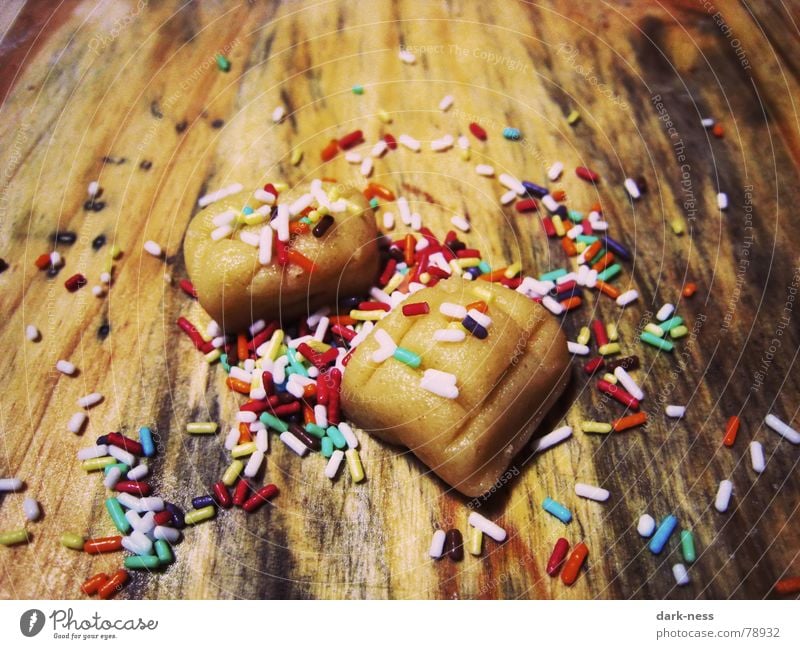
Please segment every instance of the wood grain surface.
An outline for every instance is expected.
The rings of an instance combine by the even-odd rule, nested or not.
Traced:
[[[0,531],[21,527],[23,495],[38,498],[45,514],[26,546],[0,547],[0,598],[73,598],[88,575],[120,566],[120,555],[95,557],[62,548],[57,539],[65,529],[99,537],[111,532],[100,478],[82,472],[74,453],[102,433],[154,426],[161,452],[150,464],[156,492],[184,505],[215,482],[227,463],[221,437],[190,437],[183,432],[190,420],[232,422],[239,399],[225,388],[223,368],[207,365],[174,324],[181,314],[203,326],[208,318],[176,285],[186,275],[180,245],[200,195],[235,181],[251,186],[280,178],[294,184],[325,175],[363,187],[363,178],[340,157],[323,167],[318,151],[332,138],[362,127],[369,144],[388,131],[429,141],[478,121],[491,133],[466,164],[457,153],[395,151],[377,162],[374,179],[413,199],[428,226],[443,235],[453,214],[469,214],[474,229],[466,237],[495,268],[519,259],[529,275],[565,264],[560,244],[543,236],[538,218],[499,207],[500,184],[473,173],[478,162],[539,182],[555,159],[567,165],[561,186],[576,210],[601,200],[613,235],[635,251],[616,285],[640,290],[641,299],[626,310],[590,291],[582,308],[563,319],[570,339],[593,316],[618,323],[624,351],[642,356],[648,426],[612,436],[585,435],[578,430],[581,419],[611,420],[622,411],[599,394],[576,362],[571,385],[539,432],[567,423],[577,428],[572,440],[536,457],[524,452],[513,464],[519,475],[478,509],[507,528],[510,539],[458,564],[426,559],[427,546],[436,526],[466,528],[469,501],[450,492],[412,457],[361,435],[367,482],[327,481],[319,455],[301,460],[274,439],[265,478],[281,487],[280,498],[254,516],[229,510],[185,533],[174,564],[162,574],[137,574],[122,598],[763,598],[780,577],[800,574],[800,452],[762,425],[767,412],[798,424],[798,288],[800,277],[798,82],[798,3],[644,3],[483,1],[129,2],[2,2],[0,56],[0,255],[10,266],[0,275],[1,475],[20,476],[28,489],[2,498]],[[659,519],[672,511],[695,535],[699,553],[687,587],[676,587],[670,567],[681,558],[676,538],[662,555],[652,556],[634,527],[644,511]],[[692,333],[669,355],[641,346],[635,333],[665,301],[676,301]],[[590,547],[585,570],[572,588],[546,576],[545,563],[558,536]],[[109,295],[98,300],[88,288],[68,294],[63,280],[80,270],[95,284],[114,241],[123,249]],[[34,261],[65,230],[78,234],[74,246],[57,245],[67,263],[55,279],[36,269]],[[106,395],[80,437],[65,429],[78,397],[96,390]],[[572,490],[576,480],[601,485],[612,493],[605,505],[579,499]],[[575,518],[567,527],[540,509],[545,495],[568,504]],[[736,485],[731,509],[722,515],[712,508],[718,483],[727,477]],[[650,191],[632,205],[621,186],[625,177],[642,175]],[[761,440],[769,462],[760,477],[749,467],[748,442]],[[726,420],[740,414],[743,426],[732,450],[720,444]],[[105,209],[85,211],[86,185],[98,178]],[[582,163],[603,177],[596,187],[576,179],[571,169]],[[699,125],[709,115],[723,123],[726,135],[718,140]],[[669,420],[662,413],[667,402],[688,405],[684,421]],[[53,367],[63,357],[79,366],[77,377],[60,376]],[[521,128],[524,140],[511,144],[499,134],[506,124]],[[165,247],[165,262],[142,252],[148,238]],[[716,208],[717,189],[727,192],[731,207],[722,214]],[[212,57],[225,51],[233,66],[220,73]],[[270,113],[279,104],[287,108],[287,120],[275,126]],[[401,46],[417,53],[415,66],[398,60]],[[37,344],[23,337],[30,322],[43,333]],[[679,296],[687,280],[700,286],[691,300]],[[446,93],[456,102],[446,114],[436,108]],[[687,233],[676,237],[669,224],[683,220]],[[102,233],[109,243],[96,252],[90,242]],[[288,163],[295,148],[305,151],[300,166]],[[582,114],[575,127],[565,121],[573,108]],[[377,119],[381,108],[393,115],[389,126]]]

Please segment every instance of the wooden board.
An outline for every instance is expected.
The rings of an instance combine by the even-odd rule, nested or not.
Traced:
[[[21,476],[44,509],[30,545],[0,549],[0,598],[70,598],[89,574],[118,567],[120,556],[93,557],[61,548],[57,537],[67,529],[95,536],[111,533],[99,478],[83,474],[74,452],[110,429],[132,433],[144,423],[157,429],[160,453],[150,464],[156,491],[181,504],[209,488],[227,463],[221,439],[188,437],[183,428],[190,420],[232,421],[238,400],[225,389],[223,369],[206,365],[174,324],[180,314],[205,325],[201,309],[176,287],[185,272],[180,243],[200,195],[236,180],[251,186],[274,178],[296,183],[324,175],[363,185],[357,170],[339,159],[322,167],[318,151],[331,139],[359,127],[373,143],[385,130],[427,141],[479,121],[491,134],[466,164],[456,153],[394,151],[376,163],[375,179],[416,200],[427,225],[443,234],[453,214],[469,214],[474,229],[467,237],[495,268],[519,259],[531,275],[565,263],[559,244],[545,240],[538,219],[498,207],[499,183],[473,173],[478,161],[538,181],[556,159],[568,167],[561,184],[578,210],[601,200],[613,234],[636,253],[616,284],[639,289],[641,300],[623,311],[594,292],[564,326],[571,339],[592,315],[618,323],[624,350],[642,355],[648,427],[608,437],[585,435],[576,430],[582,418],[610,420],[622,410],[605,402],[576,366],[571,386],[540,432],[567,423],[576,427],[574,439],[538,457],[520,456],[515,463],[520,475],[478,510],[506,527],[510,539],[458,564],[425,558],[436,526],[466,526],[467,500],[447,492],[415,459],[362,436],[366,483],[324,479],[319,456],[301,461],[277,442],[269,453],[267,477],[282,489],[275,506],[251,516],[229,511],[187,533],[173,566],[160,576],[138,574],[123,598],[763,598],[778,578],[798,573],[798,449],[762,426],[768,411],[797,422],[798,278],[798,88],[796,3],[785,9],[726,4],[724,17],[698,3],[409,2],[159,3],[5,3],[1,11],[0,254],[11,267],[0,276],[2,402],[0,474]],[[699,549],[690,587],[676,588],[670,568],[680,557],[674,538],[668,552],[653,557],[634,529],[644,511],[658,518],[673,512],[694,531]],[[692,332],[671,356],[640,346],[635,333],[665,301],[676,301]],[[571,589],[543,571],[553,543],[561,535],[591,548],[585,571]],[[124,250],[108,297],[64,290],[65,277],[81,270],[95,284],[113,241]],[[52,280],[33,266],[58,230],[78,233],[74,246],[59,246],[67,264]],[[96,390],[106,395],[80,438],[65,430],[77,397]],[[0,506],[0,530],[20,526],[22,495],[7,495]],[[577,499],[572,490],[575,480],[602,485],[612,493],[606,505]],[[545,495],[567,503],[576,519],[567,527],[540,510]],[[731,510],[721,515],[712,508],[717,484],[726,477],[736,484]],[[621,186],[627,175],[647,179],[648,195],[631,205]],[[750,469],[748,442],[763,442],[769,465],[760,478]],[[725,422],[733,414],[742,416],[742,430],[733,450],[720,445]],[[84,211],[87,184],[97,178],[103,188],[103,211]],[[596,188],[573,177],[573,167],[588,164],[603,176]],[[717,140],[698,124],[707,115],[722,121],[727,136]],[[166,265],[141,251],[145,240],[157,240],[167,252]],[[663,417],[666,403],[687,404],[687,418],[676,422]],[[521,127],[525,140],[511,144],[499,135],[505,125]],[[223,50],[233,63],[230,73],[218,72],[212,55]],[[71,379],[53,370],[62,357],[81,370]],[[287,106],[286,122],[274,126],[270,116],[276,105]],[[418,53],[413,67],[398,60],[401,45]],[[718,187],[731,198],[727,213],[715,209]],[[29,322],[43,332],[38,344],[23,338]],[[679,297],[687,280],[701,287],[689,301]],[[436,107],[446,93],[456,98],[447,114]],[[675,237],[669,223],[683,219],[688,233]],[[295,147],[305,152],[299,167],[288,164]],[[90,242],[102,233],[109,243],[95,253]],[[574,127],[564,119],[574,108],[582,115]],[[391,126],[377,119],[381,108],[392,113]]]

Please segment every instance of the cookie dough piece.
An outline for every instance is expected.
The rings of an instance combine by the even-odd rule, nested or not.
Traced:
[[[333,195],[331,214],[334,222],[320,238],[311,233],[291,234],[291,248],[315,264],[312,274],[294,263],[283,266],[277,263],[277,249],[273,244],[270,264],[262,264],[259,260],[258,236],[269,219],[264,216],[263,223],[243,224],[245,209],[269,211],[269,207],[254,197],[253,191],[243,191],[215,202],[197,214],[188,227],[184,243],[185,264],[202,306],[226,331],[240,332],[258,319],[290,321],[326,305],[335,305],[337,298],[366,293],[375,281],[379,266],[378,235],[373,212],[360,192],[350,189]],[[333,186],[314,181],[311,194],[308,187],[279,194],[278,203],[291,204],[304,196],[322,196]],[[216,240],[211,237],[225,219],[230,217],[231,210],[236,214],[231,233]],[[319,207],[318,198],[311,202],[311,208]],[[290,217],[293,224],[300,218],[300,214]],[[249,221],[258,221],[258,215],[251,215]],[[277,228],[274,218],[270,223]]]
[[[342,404],[348,417],[357,425],[389,443],[405,446],[447,483],[469,497],[481,495],[493,487],[567,384],[569,358],[566,341],[557,321],[543,307],[515,291],[485,281],[470,282],[453,277],[409,296],[404,303],[428,302],[430,312],[426,315],[406,317],[399,306],[382,319],[354,352],[346,368],[342,388]],[[442,302],[464,306],[482,299],[488,303],[488,336],[482,339],[466,332],[456,319],[440,313]],[[419,385],[425,369],[435,369],[455,375],[458,395],[452,399],[431,392]],[[379,331],[386,332],[399,347],[419,355],[422,364],[416,369],[392,357],[377,363],[373,356],[387,339]],[[436,342],[437,329],[464,330],[466,337],[460,342]],[[475,294],[475,290],[488,292],[489,299]]]

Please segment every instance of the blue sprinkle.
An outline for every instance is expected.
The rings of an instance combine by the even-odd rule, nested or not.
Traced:
[[[478,323],[472,318],[470,316],[466,316],[462,322],[462,326],[470,332],[474,336],[480,339],[485,339],[488,335],[488,331],[483,326]]]
[[[139,441],[142,446],[144,457],[151,457],[155,455],[155,447],[152,436],[151,430],[147,427],[140,427],[139,431]]]
[[[504,128],[502,133],[505,138],[509,140],[519,140],[521,137],[521,133],[519,129],[511,127]]]
[[[254,212],[253,208],[249,206],[245,206],[242,210],[242,213],[245,215],[249,215],[253,213]]]
[[[527,193],[537,198],[541,198],[549,193],[547,188],[536,184],[532,182],[523,180],[522,183]]]
[[[671,535],[677,527],[678,521],[676,517],[670,514],[662,521],[651,539],[649,546],[650,551],[654,554],[658,554],[662,551]]]
[[[557,518],[561,521],[566,524],[570,522],[572,518],[570,511],[563,505],[548,497],[544,499],[542,505],[543,509]]]

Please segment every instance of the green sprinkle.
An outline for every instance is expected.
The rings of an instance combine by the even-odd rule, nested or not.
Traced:
[[[60,540],[61,545],[67,548],[75,550],[82,551],[84,546],[85,539],[82,535],[72,532],[66,532],[61,535]]]
[[[154,569],[159,567],[160,563],[158,556],[152,555],[147,555],[145,556],[130,556],[125,558],[124,563],[125,568],[130,569]]]
[[[364,93],[364,87],[359,84],[352,86],[352,90],[353,94],[359,95],[363,95]]]
[[[231,366],[228,362],[228,355],[224,353],[220,355],[220,362],[227,373],[230,373],[231,367]]]
[[[376,210],[379,206],[379,202],[377,198],[373,197],[369,202],[370,207]]]
[[[339,449],[344,449],[347,445],[346,439],[344,437],[337,427],[332,425],[328,427],[326,432],[328,436],[332,441],[335,447]]]
[[[672,351],[674,347],[673,343],[658,337],[648,332],[642,332],[640,335],[640,340],[652,346],[664,351]]]
[[[324,437],[321,441],[321,455],[326,458],[330,458],[333,454],[334,448],[333,440],[329,437]]]
[[[693,563],[696,559],[696,553],[692,530],[681,530],[680,536],[682,552],[684,560],[688,563]]]
[[[491,267],[485,260],[481,260],[478,266],[482,274],[487,274],[491,272]]]
[[[265,425],[281,433],[288,431],[289,427],[286,423],[281,420],[273,415],[267,412],[263,412],[259,418]]]
[[[161,565],[164,564],[172,563],[174,559],[174,556],[167,542],[162,539],[160,539],[155,542],[155,547],[156,555]]]
[[[301,217],[303,218],[299,219],[299,222],[306,224],[311,225],[312,223],[311,219],[307,217]]]
[[[105,502],[106,508],[117,530],[126,535],[131,529],[131,525],[125,515],[125,513],[121,505],[116,498],[112,497],[107,499]]]
[[[121,463],[114,463],[116,464],[111,464],[103,468],[104,474],[106,475],[114,468],[119,468],[122,475],[126,475],[130,468],[127,464]]]
[[[308,373],[305,367],[299,362],[297,358],[297,354],[296,350],[292,349],[287,349],[286,354],[289,360],[289,365],[292,369],[293,373],[298,374],[304,377],[308,377]]]
[[[608,267],[603,271],[599,273],[597,279],[606,282],[614,278],[621,272],[622,268],[620,265],[615,263]]]
[[[684,337],[688,333],[688,329],[685,325],[680,325],[669,330],[669,334],[671,338],[676,339]]]
[[[576,237],[576,241],[590,245],[599,239],[597,236],[581,234]]]
[[[568,210],[568,216],[570,220],[576,223],[581,223],[584,217],[583,213],[575,210]]]
[[[552,270],[539,276],[539,280],[544,281],[553,281],[562,276],[567,274],[567,270],[563,268]]]
[[[24,529],[19,529],[0,533],[0,545],[8,546],[29,542],[28,532]]]
[[[666,331],[670,331],[673,329],[682,325],[684,321],[682,317],[678,316],[675,316],[667,320],[657,324],[662,330]]]
[[[219,53],[218,52],[215,56],[216,63],[219,69],[224,72],[228,72],[231,66],[230,62],[226,57]]]
[[[411,351],[401,347],[397,347],[393,355],[395,359],[413,368],[419,367],[421,363],[421,359],[420,356]]]
[[[319,426],[314,423],[309,423],[305,425],[305,431],[321,439],[325,436],[326,432],[324,428]]]

